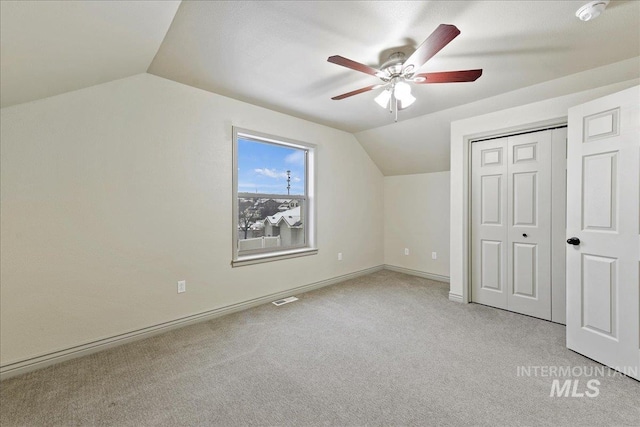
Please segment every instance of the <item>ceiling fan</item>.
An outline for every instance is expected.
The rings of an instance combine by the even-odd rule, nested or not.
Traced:
[[[482,69],[436,72],[416,74],[420,67],[461,33],[455,25],[441,24],[406,60],[404,52],[395,52],[377,69],[338,55],[330,56],[327,61],[329,62],[377,77],[383,82],[372,85],[333,97],[332,100],[341,100],[359,94],[380,88],[385,88],[374,100],[384,108],[389,108],[391,113],[395,110],[397,122],[397,112],[408,107],[417,99],[411,93],[411,87],[408,83],[423,84],[461,82],[469,82],[477,80],[482,74]]]

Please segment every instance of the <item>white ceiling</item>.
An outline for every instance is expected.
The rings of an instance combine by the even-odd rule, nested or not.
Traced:
[[[418,117],[359,132],[354,135],[385,176],[445,171],[450,170],[450,123],[454,121],[482,115],[552,98],[599,88],[598,93],[604,94],[622,90],[633,85],[640,84],[640,57],[622,61],[531,86],[470,103]],[[610,92],[603,91],[604,87],[611,87]]]
[[[372,102],[377,92],[370,92],[339,101],[330,100],[332,96],[377,83],[377,78],[326,62],[328,57],[337,54],[376,67],[381,63],[380,53],[395,46],[420,44],[440,23],[455,24],[462,33],[423,67],[421,71],[436,71],[483,68],[485,73],[477,82],[469,83],[413,86],[418,100],[411,108],[401,112],[401,121],[640,55],[640,1],[612,1],[603,16],[589,23],[579,22],[574,13],[585,1],[560,1],[318,1],[257,1],[253,2],[183,1],[163,43],[149,69],[153,74],[245,101],[352,132],[378,127],[393,121],[390,114]]]
[[[540,92],[535,85],[550,81],[562,82],[562,77],[633,58],[617,74],[606,71],[596,79],[606,85],[624,78],[637,78],[640,73],[640,1],[612,1],[602,18],[583,24],[573,14],[587,0],[565,1],[214,1],[2,1],[0,5],[0,94],[2,107],[13,105],[145,72],[354,133],[384,175],[448,170],[448,140],[445,135],[451,120],[519,104],[513,99],[533,101]],[[462,32],[419,71],[423,72],[481,68],[485,71],[477,82],[414,86],[417,103],[402,112],[396,125],[391,115],[373,102],[377,90],[339,101],[329,99],[333,96],[376,83],[376,78],[326,62],[328,56],[341,55],[377,68],[395,46],[416,47],[441,23],[455,24]]]
[[[176,1],[4,1],[0,1],[0,105],[4,107],[34,100],[145,72],[159,48],[180,3]]]

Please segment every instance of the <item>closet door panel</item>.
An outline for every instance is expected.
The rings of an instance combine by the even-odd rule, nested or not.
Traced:
[[[506,149],[507,138],[472,144],[472,272],[471,277],[472,301],[505,309],[507,308],[507,169],[506,161],[507,157]]]
[[[551,131],[542,131],[508,138],[507,146],[508,156],[507,160],[508,192],[509,197],[508,208],[508,236],[509,248],[508,255],[507,306],[509,310],[545,319],[551,320],[551,139]]]

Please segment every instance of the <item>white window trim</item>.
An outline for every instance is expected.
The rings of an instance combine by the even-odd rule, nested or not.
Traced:
[[[232,220],[232,257],[231,266],[235,267],[317,254],[316,237],[316,145],[304,142],[289,139],[241,128],[233,126],[233,141]],[[306,151],[305,178],[305,195],[261,194],[250,193],[252,197],[279,198],[304,199],[305,237],[305,246],[293,248],[289,247],[279,250],[242,255],[238,256],[238,196],[246,193],[238,192],[238,137],[254,140],[258,142],[289,146],[293,148],[301,149]]]

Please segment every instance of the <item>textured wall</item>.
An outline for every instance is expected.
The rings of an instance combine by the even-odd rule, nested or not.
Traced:
[[[1,110],[1,361],[3,365],[47,353],[383,264],[383,176],[352,135],[146,74],[140,75]],[[232,154],[231,125],[317,144],[317,239],[319,251],[317,255],[231,269]],[[176,280],[187,280],[187,293],[176,295]],[[344,253],[344,261],[337,261],[337,252]]]
[[[450,179],[449,172],[384,177],[384,243],[385,247],[384,256],[385,264],[443,276],[449,276],[449,221]],[[437,260],[432,259],[431,252],[437,252]],[[409,248],[409,255],[404,255],[404,248]]]

